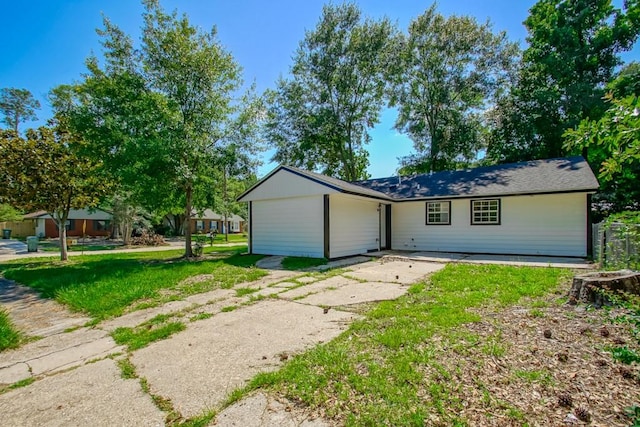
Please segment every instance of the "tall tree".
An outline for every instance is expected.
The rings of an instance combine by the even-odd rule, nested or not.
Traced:
[[[623,9],[614,7],[611,0],[540,0],[531,8],[529,16],[524,23],[529,33],[527,40],[529,44],[523,55],[523,63],[517,86],[511,95],[514,99],[503,104],[507,111],[503,115],[503,127],[497,130],[504,133],[503,138],[495,138],[496,144],[490,147],[488,155],[496,161],[505,161],[504,153],[513,157],[508,160],[565,156],[566,151],[563,147],[563,135],[566,130],[577,126],[582,119],[598,120],[606,109],[603,99],[605,84],[610,81],[616,68],[621,62],[619,54],[631,48],[640,33],[640,0],[625,0]],[[514,141],[518,146],[514,149],[508,146]]]
[[[89,75],[81,85],[61,90],[59,101],[61,114],[92,143],[95,154],[101,157],[126,191],[135,196],[142,206],[155,212],[182,214],[185,221],[189,221],[193,208],[205,208],[215,172],[215,149],[236,135],[251,131],[259,109],[252,103],[236,102],[236,94],[242,83],[240,67],[218,40],[215,28],[206,33],[191,25],[187,17],[164,13],[156,0],[146,0],[140,49],[134,48],[131,39],[106,18],[101,33],[105,62],[102,68],[94,57],[88,60]],[[190,227],[185,227],[185,256],[192,256]]]
[[[583,120],[577,128],[568,130],[565,134],[566,149],[574,151],[588,149],[590,163],[594,169],[598,170],[601,183],[600,191],[593,197],[596,221],[612,213],[628,210],[636,210],[640,208],[640,149],[640,66],[636,63],[631,63],[620,71],[616,78],[607,85],[608,92],[605,98],[608,108],[600,120]]]
[[[416,154],[403,159],[404,170],[414,172],[427,172],[454,168],[460,163],[467,164],[475,159],[478,153],[485,145],[483,134],[483,112],[491,105],[494,95],[508,83],[518,55],[518,47],[508,41],[505,33],[494,34],[489,23],[479,24],[474,18],[463,16],[452,16],[447,18],[438,13],[434,4],[410,24],[402,56],[403,71],[393,92],[392,105],[397,105],[400,111],[395,127],[412,138]]]
[[[18,134],[20,123],[32,120],[37,120],[37,116],[34,111],[40,108],[40,104],[27,89],[9,88],[2,88],[0,91],[0,112],[4,115],[3,122]]]
[[[290,79],[280,79],[275,90],[268,93],[269,106],[266,130],[266,138],[275,144],[277,150],[272,160],[306,168],[351,181],[367,177],[368,154],[364,147],[371,140],[367,130],[379,121],[380,112],[384,104],[385,91],[397,45],[397,30],[387,18],[377,21],[364,17],[356,4],[324,5],[322,16],[315,29],[307,32],[295,55]]]
[[[44,210],[52,217],[58,226],[62,261],[67,260],[66,233],[66,224],[70,210],[95,206],[108,189],[108,183],[100,179],[96,171],[101,165],[79,155],[80,149],[84,142],[68,132],[58,128],[41,127],[37,130],[27,130],[26,140],[13,131],[0,131],[0,156],[3,160],[3,164],[0,168],[0,180],[3,184],[0,188],[0,203],[7,203],[25,210]]]

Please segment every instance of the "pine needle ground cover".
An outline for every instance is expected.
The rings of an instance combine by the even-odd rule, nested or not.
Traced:
[[[561,269],[482,265],[451,264],[425,282],[414,285],[406,296],[394,301],[380,303],[365,313],[365,320],[356,322],[338,339],[293,358],[280,371],[258,375],[248,389],[263,388],[310,407],[317,415],[348,426],[377,425],[411,426],[436,425],[562,425],[566,418],[579,422],[586,417],[603,425],[629,425],[630,419],[624,411],[640,401],[639,367],[622,367],[612,359],[605,347],[614,340],[625,340],[625,328],[608,323],[605,313],[565,304],[571,271]]]
[[[74,310],[84,312],[98,320],[119,316],[138,302],[140,308],[149,307],[160,303],[219,288],[230,288],[239,283],[256,280],[266,274],[265,270],[255,269],[254,264],[261,257],[239,254],[247,248],[237,247],[218,250],[209,247],[208,254],[201,259],[189,260],[179,258],[181,252],[169,251],[97,255],[73,257],[66,263],[42,258],[0,264],[4,277],[35,289],[45,298],[52,298]],[[191,282],[188,277],[207,275],[208,280]]]

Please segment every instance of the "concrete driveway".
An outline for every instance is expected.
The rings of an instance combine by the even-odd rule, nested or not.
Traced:
[[[0,384],[32,383],[0,393],[0,409],[5,425],[164,425],[167,416],[189,418],[219,407],[232,391],[244,385],[257,373],[277,369],[292,355],[335,337],[344,331],[352,321],[359,318],[357,304],[398,298],[406,292],[410,284],[445,266],[441,263],[406,261],[371,261],[366,256],[334,264],[357,263],[345,266],[342,273],[330,277],[278,270],[277,259],[269,259],[273,264],[268,276],[258,281],[239,285],[257,289],[252,295],[238,297],[234,290],[218,290],[196,295],[155,308],[137,311],[102,323],[93,328],[82,327],[65,331],[40,325],[46,336],[15,350],[0,353]],[[310,419],[304,414],[258,393],[237,404],[218,415],[217,425],[324,425],[322,421]],[[122,326],[133,327],[160,314],[182,313],[187,329],[169,338],[130,353],[115,344],[108,333]],[[32,302],[31,308],[14,305],[12,317],[17,310],[38,311],[38,304]],[[54,322],[66,321],[63,316]],[[17,286],[8,282],[4,286]]]

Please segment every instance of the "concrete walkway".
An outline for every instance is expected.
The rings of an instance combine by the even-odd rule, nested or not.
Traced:
[[[446,252],[422,252],[400,251],[379,251],[366,254],[386,260],[400,260],[445,263],[453,263],[458,262],[480,264],[494,264],[524,266],[541,267],[550,267],[580,269],[592,269],[596,268],[595,264],[582,258],[574,257],[511,255],[483,254],[450,253]]]
[[[256,291],[250,295],[238,296],[235,290],[218,289],[153,308],[137,311],[103,322],[92,328],[83,327],[67,332],[55,331],[45,338],[29,343],[18,349],[0,353],[0,387],[27,379],[35,380],[32,384],[0,393],[0,410],[6,425],[162,425],[170,409],[185,419],[218,407],[233,390],[244,385],[257,373],[277,369],[292,355],[332,339],[344,331],[352,321],[359,318],[358,304],[397,298],[406,292],[410,284],[441,268],[445,264],[407,261],[363,261],[371,258],[362,257],[357,264],[349,265],[346,259],[331,264],[327,267],[343,266],[342,273],[328,276],[315,272],[292,272],[279,269],[277,260],[271,260],[274,269],[265,277],[255,282],[240,284],[237,288],[251,287]],[[322,421],[309,419],[307,414],[292,411],[290,406],[259,394],[238,403],[219,415],[220,425],[324,425]],[[118,327],[135,327],[159,314],[171,314],[184,322],[186,330],[131,353],[114,343],[109,334]],[[130,366],[147,386],[143,388],[140,382],[121,372],[121,366]],[[256,411],[266,412],[275,408],[284,408],[285,413],[256,418]],[[13,319],[17,306],[2,303]],[[66,322],[63,310],[60,322]]]

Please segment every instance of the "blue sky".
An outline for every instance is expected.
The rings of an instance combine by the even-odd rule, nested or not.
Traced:
[[[102,26],[102,13],[137,41],[140,33],[142,5],[136,0],[32,0],[28,1],[4,1],[2,6],[3,14],[0,37],[4,44],[0,61],[0,87],[16,87],[29,89],[44,106],[38,115],[43,123],[51,114],[45,98],[48,91],[59,84],[77,82],[85,70],[84,62],[89,53],[100,53],[99,38],[95,31]],[[208,30],[214,25],[218,28],[219,39],[231,52],[244,69],[244,80],[249,83],[255,81],[260,92],[273,86],[277,78],[288,73],[292,56],[305,32],[314,28],[320,17],[324,1],[308,0],[181,0],[161,0],[162,7],[169,11],[177,9],[179,13],[186,13],[193,24]],[[526,30],[522,24],[535,0],[440,0],[438,10],[445,15],[462,14],[475,16],[479,21],[491,20],[495,31],[506,31],[510,39],[524,44]],[[373,142],[369,145],[370,157],[369,173],[374,177],[392,176],[398,165],[397,158],[409,154],[412,142],[392,129],[395,118],[394,110],[386,110],[382,115],[381,123],[371,131]],[[385,16],[397,22],[401,29],[406,29],[410,21],[422,13],[431,5],[432,1],[400,0],[359,0],[358,4],[365,14],[374,18]],[[275,165],[268,163],[268,153],[258,175],[266,174]],[[27,123],[27,127],[42,123]]]

